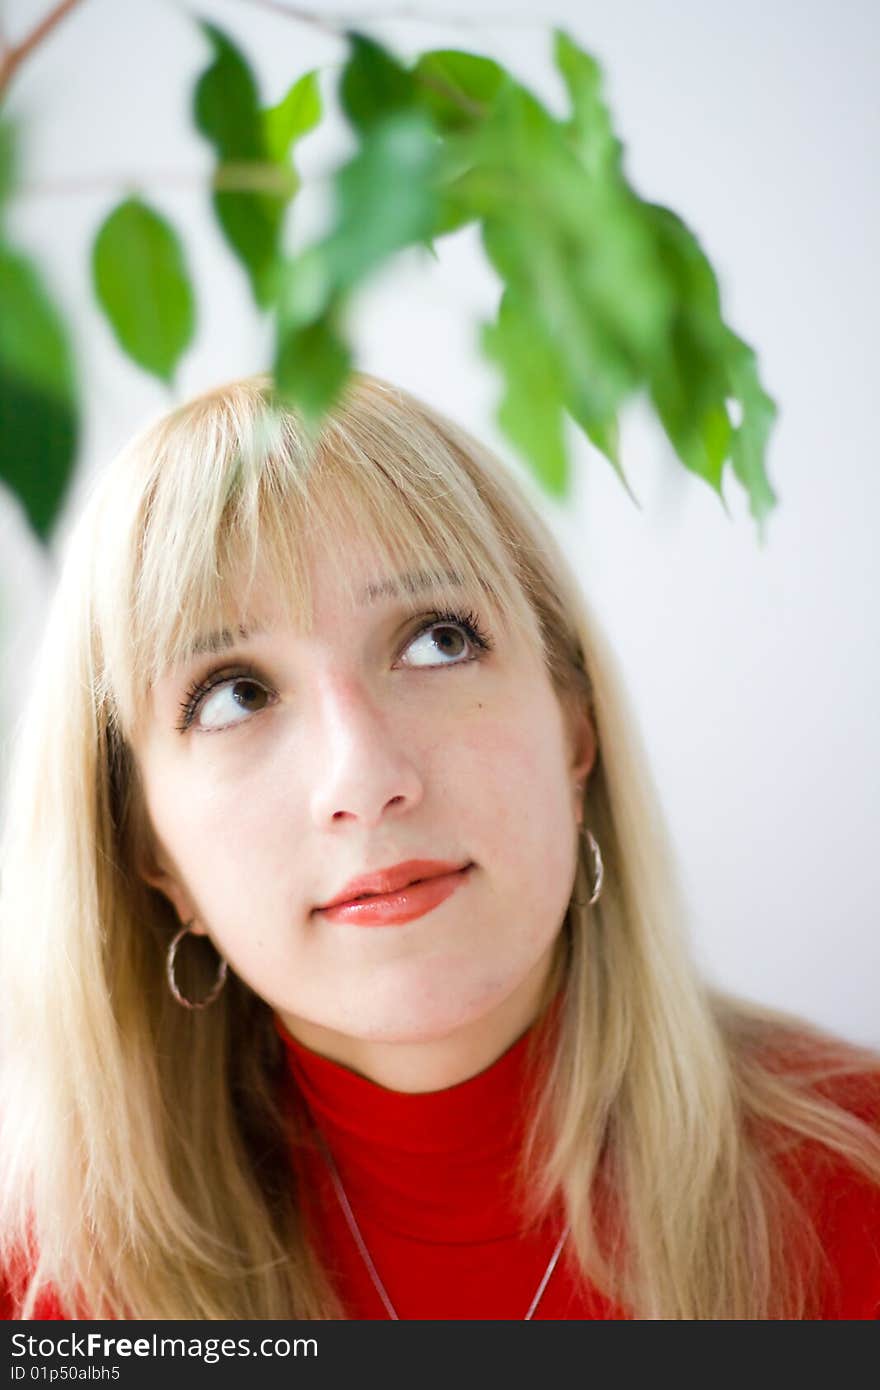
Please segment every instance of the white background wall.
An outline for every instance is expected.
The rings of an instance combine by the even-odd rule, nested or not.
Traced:
[[[413,0],[408,15],[363,25],[406,56],[435,45],[467,47],[500,58],[559,110],[563,92],[551,64],[550,24],[560,22],[601,60],[630,178],[641,194],[675,208],[695,230],[719,272],[728,321],[759,350],[765,382],[782,409],[768,464],[780,500],[762,553],[742,495],[728,477],[729,522],[711,491],[676,463],[646,410],[635,406],[624,422],[624,466],[643,507],[637,511],[600,455],[579,443],[575,494],[568,511],[546,505],[617,650],[660,787],[692,904],[695,947],[706,972],[733,989],[799,1012],[855,1040],[880,1045],[880,816],[880,642],[878,638],[880,471],[877,446],[878,180],[880,32],[874,0],[675,0],[554,1]],[[197,13],[227,27],[249,54],[269,103],[304,69],[325,64],[324,93],[330,99],[343,45],[331,36],[247,0],[86,0],[20,73],[9,106],[27,125],[26,189],[13,214],[16,237],[40,260],[73,325],[84,378],[85,436],[79,484],[149,418],[199,389],[264,366],[270,335],[252,310],[243,274],[222,243],[203,188],[212,157],[188,119],[193,83],[209,53],[193,22]],[[362,295],[356,319],[359,363],[432,401],[511,456],[491,420],[497,382],[475,350],[476,324],[492,312],[499,293],[470,231],[439,243],[439,265],[408,258]],[[93,233],[116,199],[137,187],[183,230],[199,290],[200,332],[172,395],[123,360],[90,298],[88,260]],[[13,502],[0,498],[0,595],[6,614],[0,728],[9,728],[51,591],[53,557],[35,547]],[[321,224],[324,179],[347,146],[339,120],[303,143],[298,163],[314,192],[302,198],[289,227],[292,246]],[[5,32],[17,39],[46,11],[50,0],[6,0]],[[346,0],[344,14],[389,15],[389,6]]]

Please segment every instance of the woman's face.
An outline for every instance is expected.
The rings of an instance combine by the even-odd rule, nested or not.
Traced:
[[[183,922],[194,918],[234,969],[304,1042],[335,1055],[329,1039],[412,1043],[448,1037],[526,992],[536,993],[546,974],[572,888],[582,787],[594,757],[594,736],[586,716],[570,731],[531,634],[490,629],[483,608],[454,587],[428,588],[416,616],[400,602],[399,577],[375,572],[368,549],[356,544],[342,554],[311,557],[316,622],[309,636],[281,626],[264,585],[250,623],[263,629],[221,651],[198,656],[154,685],[149,716],[134,741],[157,847],[156,866],[143,876],[169,896]],[[408,860],[436,860],[467,867],[449,896],[410,920],[379,923],[337,918],[320,910],[355,878]],[[190,708],[181,732],[182,707],[195,680],[211,686]],[[356,580],[356,598],[349,601],[339,575],[344,564]],[[486,647],[464,625],[475,617]]]

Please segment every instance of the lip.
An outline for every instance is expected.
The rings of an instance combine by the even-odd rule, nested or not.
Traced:
[[[412,882],[391,892],[381,893],[353,900],[349,899],[316,910],[322,919],[339,924],[369,927],[402,925],[426,914],[435,909],[467,881],[473,864],[469,863],[448,873],[436,874]]]
[[[349,904],[364,897],[393,894],[420,881],[456,873],[467,866],[460,863],[426,859],[412,859],[350,880],[339,893],[315,910],[324,911],[342,904]]]

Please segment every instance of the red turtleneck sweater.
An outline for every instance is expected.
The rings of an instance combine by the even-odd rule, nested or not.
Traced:
[[[292,1076],[332,1154],[353,1214],[382,1283],[400,1319],[517,1320],[525,1317],[565,1223],[561,1206],[538,1227],[523,1232],[509,1177],[523,1132],[528,1032],[483,1072],[453,1087],[429,1093],[409,1094],[389,1090],[318,1054],[294,1039],[278,1024]],[[806,1189],[839,1289],[830,1277],[821,1317],[829,1319],[880,1319],[880,1192],[839,1161],[808,1159]],[[305,1190],[313,1195],[305,1205],[313,1237],[351,1318],[373,1320],[389,1317],[346,1220],[324,1156],[316,1146],[296,1158]],[[572,1267],[569,1239],[533,1314],[534,1319],[619,1320],[629,1315],[584,1284]],[[837,1100],[880,1127],[880,1074],[837,1084]]]
[[[463,1083],[438,1091],[414,1094],[391,1091],[319,1055],[293,1039],[279,1024],[291,1072],[331,1153],[360,1232],[390,1300],[401,1319],[524,1319],[566,1224],[561,1204],[546,1220],[524,1231],[512,1179],[524,1130],[527,1032],[487,1069]],[[381,1319],[389,1317],[343,1214],[326,1159],[316,1146],[297,1157],[304,1190],[313,1194],[306,1211],[317,1246],[352,1319]],[[594,1292],[579,1289],[568,1259],[571,1243],[568,1239],[532,1316],[536,1319],[618,1319],[624,1315]]]
[[[523,1128],[528,1032],[482,1073],[448,1089],[412,1095],[388,1090],[298,1043],[278,1024],[292,1080],[331,1151],[359,1228],[379,1275],[400,1318],[520,1320],[526,1315],[565,1223],[561,1207],[535,1228],[523,1231],[510,1178]],[[799,1186],[812,1209],[831,1268],[822,1319],[880,1319],[880,1190],[812,1145]],[[308,1145],[294,1154],[313,1240],[351,1319],[372,1320],[389,1317],[346,1222],[323,1154]],[[578,1281],[569,1258],[569,1239],[533,1315],[535,1319],[604,1320],[628,1316]],[[836,1100],[880,1129],[880,1072],[827,1084]],[[40,1318],[60,1318],[58,1308],[46,1297],[37,1312]],[[0,1307],[7,1319],[13,1311],[0,1281]]]

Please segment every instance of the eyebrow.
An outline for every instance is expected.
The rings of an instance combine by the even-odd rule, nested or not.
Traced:
[[[369,583],[358,597],[358,607],[365,607],[386,598],[397,598],[404,592],[413,595],[425,591],[461,587],[463,582],[461,576],[453,571],[445,571],[439,574],[428,571],[413,571],[393,578]],[[257,626],[244,627],[240,624],[236,630],[226,629],[200,637],[188,648],[186,660],[202,654],[224,651],[234,647],[238,641],[246,641],[265,632],[264,628]]]

